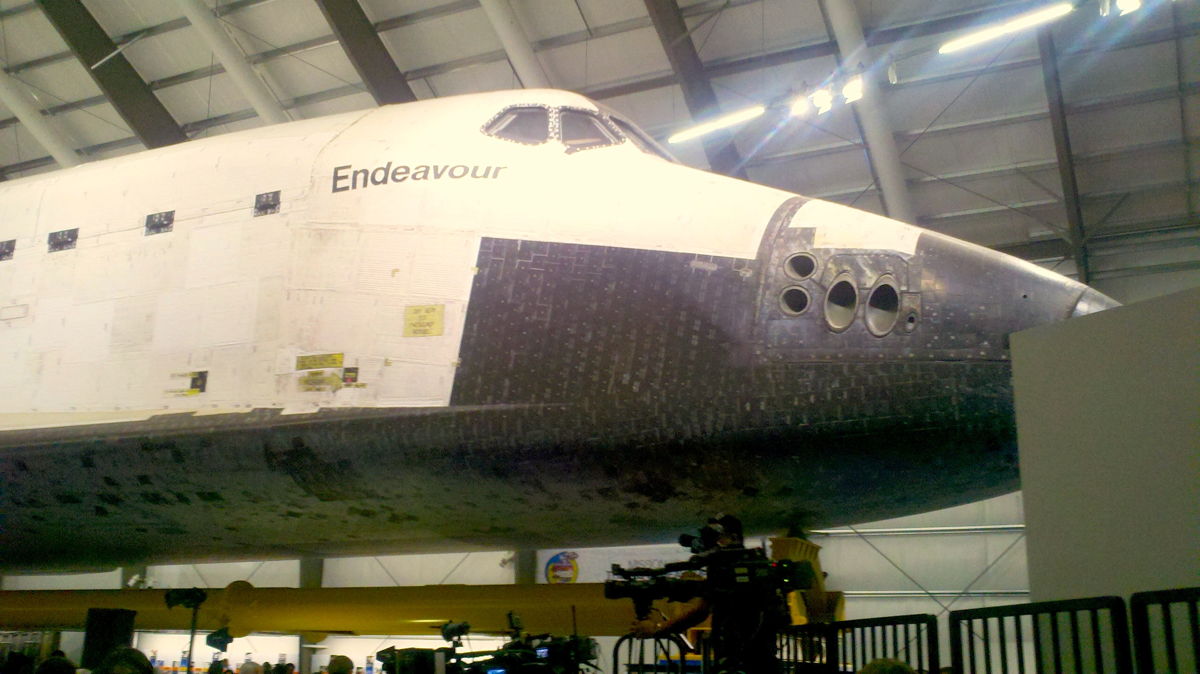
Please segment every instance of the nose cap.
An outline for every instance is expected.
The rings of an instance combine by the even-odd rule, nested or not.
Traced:
[[[1097,312],[1116,307],[1121,306],[1121,303],[1087,286],[1078,299],[1071,314],[1072,318]]]

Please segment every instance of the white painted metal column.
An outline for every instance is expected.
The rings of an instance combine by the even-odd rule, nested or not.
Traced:
[[[200,32],[238,88],[249,101],[259,116],[269,123],[280,123],[290,121],[290,118],[271,92],[246,60],[243,52],[220,24],[210,9],[200,0],[176,0],[176,2],[194,28]]]
[[[82,160],[59,132],[55,130],[49,119],[45,117],[31,99],[29,92],[23,85],[0,68],[0,100],[17,118],[38,143],[42,145],[62,168],[79,165]]]
[[[871,72],[867,70],[871,64],[867,62],[869,54],[858,14],[853,0],[821,0],[841,56],[843,70],[848,73],[860,68],[863,70],[863,97],[855,103],[862,130],[889,217],[913,224],[915,217],[891,127],[882,104],[882,93]]]
[[[512,9],[507,0],[479,0],[500,40],[514,70],[525,88],[549,88],[551,85]]]

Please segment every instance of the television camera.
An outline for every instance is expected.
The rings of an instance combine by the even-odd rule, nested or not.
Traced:
[[[391,647],[375,654],[386,674],[579,674],[585,667],[596,668],[591,663],[597,659],[597,644],[592,638],[577,635],[561,636],[525,634],[519,617],[509,612],[510,641],[497,650],[489,651],[461,652],[463,637],[470,632],[470,624],[463,622],[450,622],[440,627],[442,635],[452,646],[436,649],[422,649],[418,648],[398,649]]]
[[[686,561],[667,564],[660,568],[625,568],[614,563],[611,570],[613,578],[605,582],[605,597],[610,599],[629,598],[633,600],[636,617],[641,621],[649,616],[653,602],[662,599],[678,602],[685,602],[698,597],[717,599],[724,597],[741,597],[748,601],[771,596],[784,596],[794,590],[811,588],[815,579],[813,567],[809,561],[769,560],[761,548],[743,548],[740,543],[740,531],[737,544],[720,545],[722,530],[712,522],[696,536],[684,534],[679,537],[680,544],[695,553]]]

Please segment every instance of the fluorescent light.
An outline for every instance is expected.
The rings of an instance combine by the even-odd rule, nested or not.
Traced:
[[[800,117],[809,115],[813,107],[807,96],[800,96],[794,99],[790,107],[790,112],[792,116]]]
[[[829,89],[825,88],[813,92],[809,97],[813,105],[816,107],[818,114],[823,114],[831,110],[833,103],[833,94]]]
[[[1030,13],[1019,16],[1006,22],[989,27],[946,43],[939,49],[939,53],[946,54],[983,43],[997,37],[1019,31],[1033,26],[1051,21],[1068,13],[1074,9],[1074,5],[1069,2],[1061,2]]]
[[[687,141],[717,130],[725,128],[754,119],[765,113],[765,106],[758,105],[732,113],[695,126],[677,133],[668,138],[668,143],[675,144]]]
[[[855,76],[846,82],[843,86],[842,91],[842,95],[846,102],[849,103],[859,100],[863,97],[863,82],[861,76]]]
[[[1119,17],[1142,8],[1142,4],[1141,0],[1116,0],[1116,7],[1120,10]]]

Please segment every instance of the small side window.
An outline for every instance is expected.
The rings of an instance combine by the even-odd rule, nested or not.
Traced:
[[[53,232],[48,235],[48,252],[55,252],[72,249],[76,247],[78,236],[78,228],[72,229]]]
[[[549,114],[546,108],[538,106],[512,107],[504,111],[485,126],[484,132],[493,136],[527,144],[538,144],[546,142],[549,137]]]
[[[258,194],[255,198],[253,216],[256,217],[274,214],[279,212],[281,200],[280,197],[281,192],[277,190],[272,192]]]
[[[172,231],[175,211],[170,211],[151,214],[146,216],[145,221],[144,235],[148,236],[156,234],[167,233]]]
[[[591,114],[583,112],[563,109],[560,114],[560,130],[562,141],[567,147],[569,151],[574,151],[617,144],[618,140],[614,133],[607,129],[599,119]]]
[[[12,239],[13,240],[0,241],[0,261],[5,261],[10,260],[13,258],[15,250],[16,240]]]

